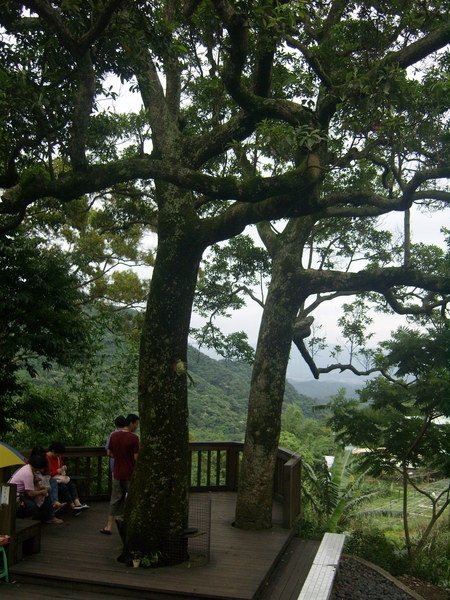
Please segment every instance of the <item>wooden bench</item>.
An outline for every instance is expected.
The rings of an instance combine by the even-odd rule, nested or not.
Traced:
[[[301,591],[298,600],[328,600],[332,590],[334,579],[342,552],[345,539],[345,535],[341,534],[326,533],[323,538]]]
[[[32,554],[36,554],[40,552],[41,544],[41,522],[28,519],[17,519],[16,524],[15,531],[9,546],[8,559],[9,564],[13,565],[21,561],[24,555]]]
[[[23,519],[16,518],[17,506],[16,486],[13,484],[0,484],[0,498],[7,499],[7,502],[0,503],[0,533],[9,535],[11,538],[10,543],[5,548],[9,565],[13,565],[22,560],[24,554],[32,554],[40,552],[41,542],[41,523],[27,518]],[[4,491],[6,487],[8,491]]]

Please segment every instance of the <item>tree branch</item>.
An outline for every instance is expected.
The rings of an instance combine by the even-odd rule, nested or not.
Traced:
[[[239,106],[255,118],[270,118],[279,119],[294,125],[305,124],[311,124],[314,120],[314,113],[309,109],[287,100],[266,98],[253,93],[242,84],[242,74],[246,62],[248,49],[248,29],[246,20],[243,15],[237,13],[227,0],[214,0],[217,12],[222,19],[227,29],[230,39],[228,59],[225,65],[223,73],[223,79],[229,93]],[[260,80],[255,89],[267,90],[267,81],[264,85]],[[260,75],[268,73],[267,68],[262,69],[262,61],[258,66]],[[264,59],[270,56],[270,51]]]
[[[270,256],[273,257],[274,251],[277,245],[278,236],[272,227],[270,221],[263,221],[257,224],[257,230],[260,237],[262,241]]]
[[[148,115],[150,124],[152,131],[152,138],[155,150],[160,153],[164,154],[168,149],[168,145],[174,143],[174,140],[180,137],[178,125],[172,114],[170,113],[159,76],[149,51],[144,49],[145,59],[143,62],[141,55],[137,61],[132,55],[130,58],[134,64],[135,72],[138,82],[144,106]]]
[[[442,306],[448,303],[450,299],[449,298],[445,298],[441,301],[433,303],[429,303],[423,302],[422,306],[405,306],[400,303],[395,297],[391,290],[385,290],[383,293],[385,300],[395,313],[405,315],[417,315],[430,314],[433,310]]]
[[[309,202],[300,203],[297,198],[316,183],[316,174],[305,164],[285,174],[266,178],[258,176],[242,179],[233,176],[223,177],[214,177],[200,173],[173,162],[145,157],[143,158],[127,158],[100,165],[90,165],[83,174],[69,173],[50,181],[40,174],[33,176],[29,175],[17,185],[5,191],[1,199],[0,214],[15,214],[38,199],[45,197],[53,197],[64,202],[68,202],[84,194],[106,189],[117,183],[142,179],[158,179],[178,186],[205,194],[213,198],[255,204],[266,201],[266,208],[261,210],[261,220],[273,218],[281,218],[283,207],[292,206],[292,215],[298,216],[316,210]],[[238,217],[238,204],[228,213],[217,218],[216,223],[221,220],[228,221],[237,217],[249,224],[242,212]],[[269,205],[275,208],[272,212],[266,210]],[[278,204],[281,210],[276,210]]]
[[[218,125],[208,132],[203,134],[191,137],[190,139],[183,143],[190,158],[190,163],[194,168],[198,168],[210,159],[220,154],[230,148],[235,141],[239,142],[247,138],[253,132],[256,121],[254,116],[250,116],[243,111],[230,118],[228,122]]]
[[[322,66],[319,61],[307,47],[299,41],[294,38],[290,35],[286,35],[286,41],[291,47],[300,51],[308,64],[326,88],[331,88],[332,84],[330,78],[324,70]]]
[[[39,15],[42,20],[47,23],[54,32],[60,43],[73,57],[78,58],[82,57],[99,37],[103,34],[110,22],[112,17],[118,8],[127,2],[127,0],[109,0],[104,7],[103,11],[97,17],[91,29],[78,39],[74,37],[62,18],[59,11],[55,10],[47,0],[28,0],[23,3]]]
[[[341,19],[348,4],[347,0],[334,0],[331,6],[328,14],[324,22],[322,29],[319,34],[318,38],[320,42],[328,37],[330,32],[333,26],[338,23]]]
[[[338,291],[359,293],[367,291],[377,292],[384,295],[389,293],[389,289],[395,286],[406,286],[422,288],[435,293],[444,294],[450,293],[450,278],[443,276],[438,276],[414,269],[406,269],[402,267],[385,267],[375,269],[369,268],[353,273],[330,270],[322,271],[299,269],[298,275],[303,280],[302,293],[307,290],[309,294]]]
[[[397,51],[389,54],[381,61],[381,65],[387,65],[396,64],[403,68],[406,68],[429,56],[432,53],[446,46],[450,41],[450,23],[448,19],[442,25],[420,39]]]
[[[128,3],[128,0],[109,0],[105,5],[102,12],[97,17],[91,29],[82,36],[78,41],[79,54],[82,54],[87,51],[98,38],[104,33],[116,11],[124,5]]]
[[[312,317],[307,317],[307,319],[297,320],[294,326],[293,335],[293,341],[310,370],[315,379],[319,379],[319,375],[320,371],[317,367],[313,358],[309,352],[303,340],[311,334],[311,328],[314,318]]]
[[[77,71],[78,87],[77,92],[74,98],[74,108],[72,120],[71,134],[69,144],[69,153],[73,170],[75,171],[86,170],[88,162],[85,154],[88,128],[96,91],[96,82],[95,73],[89,51],[79,58]]]
[[[59,12],[52,7],[46,0],[26,0],[24,5],[29,7],[32,11],[36,12],[39,16],[55,33],[62,47],[66,49],[72,56],[79,56],[78,42],[73,36],[70,30],[66,25],[61,17]]]
[[[353,364],[347,364],[336,363],[326,366],[328,367],[322,367],[317,369],[319,374],[324,373],[329,373],[333,371],[338,370],[341,372],[348,370],[359,376],[367,376],[374,373],[378,372],[382,374],[385,378],[394,383],[399,383],[398,381],[390,376],[388,372],[381,368],[377,367],[369,368],[371,369],[361,370],[357,369]]]

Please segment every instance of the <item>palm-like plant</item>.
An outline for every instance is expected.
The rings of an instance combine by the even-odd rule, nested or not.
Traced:
[[[335,532],[345,517],[363,502],[373,497],[377,492],[364,493],[362,486],[366,472],[358,473],[356,467],[356,463],[352,458],[351,450],[337,451],[333,466],[329,469],[325,461],[314,466],[304,462],[304,485],[302,490],[305,501],[309,503],[323,529],[329,532]]]

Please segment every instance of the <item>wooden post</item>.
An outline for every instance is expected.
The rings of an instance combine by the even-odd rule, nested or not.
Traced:
[[[0,504],[0,534],[5,534],[11,536],[15,533],[16,507],[17,507],[16,489],[16,485],[4,483],[0,485],[0,495],[3,491],[3,488],[7,488],[8,502]],[[1,495],[0,497],[0,503],[1,501]]]
[[[226,477],[226,484],[227,490],[232,491],[237,491],[239,472],[239,445],[230,444],[227,449]]]
[[[283,471],[283,495],[284,499],[283,504],[283,526],[287,528],[292,528],[296,519],[300,513],[301,473],[301,460],[299,456],[295,456],[285,463]]]

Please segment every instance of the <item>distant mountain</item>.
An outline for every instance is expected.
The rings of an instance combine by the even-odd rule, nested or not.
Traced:
[[[346,392],[347,397],[352,398],[357,397],[356,390],[361,389],[365,385],[365,380],[361,379],[360,384],[339,380],[330,380],[324,381],[311,379],[309,380],[303,380],[288,378],[288,381],[298,393],[314,399],[316,400],[317,404],[325,404],[330,401],[331,397],[337,394],[340,388],[344,388]]]
[[[188,369],[195,383],[189,388],[190,430],[195,440],[213,438],[217,440],[242,439],[245,431],[245,427],[252,369],[250,365],[224,360],[215,360],[191,347],[188,351]],[[312,407],[316,404],[314,400],[296,391],[293,386],[286,383],[284,404],[294,404],[300,407],[305,416],[313,417]]]

